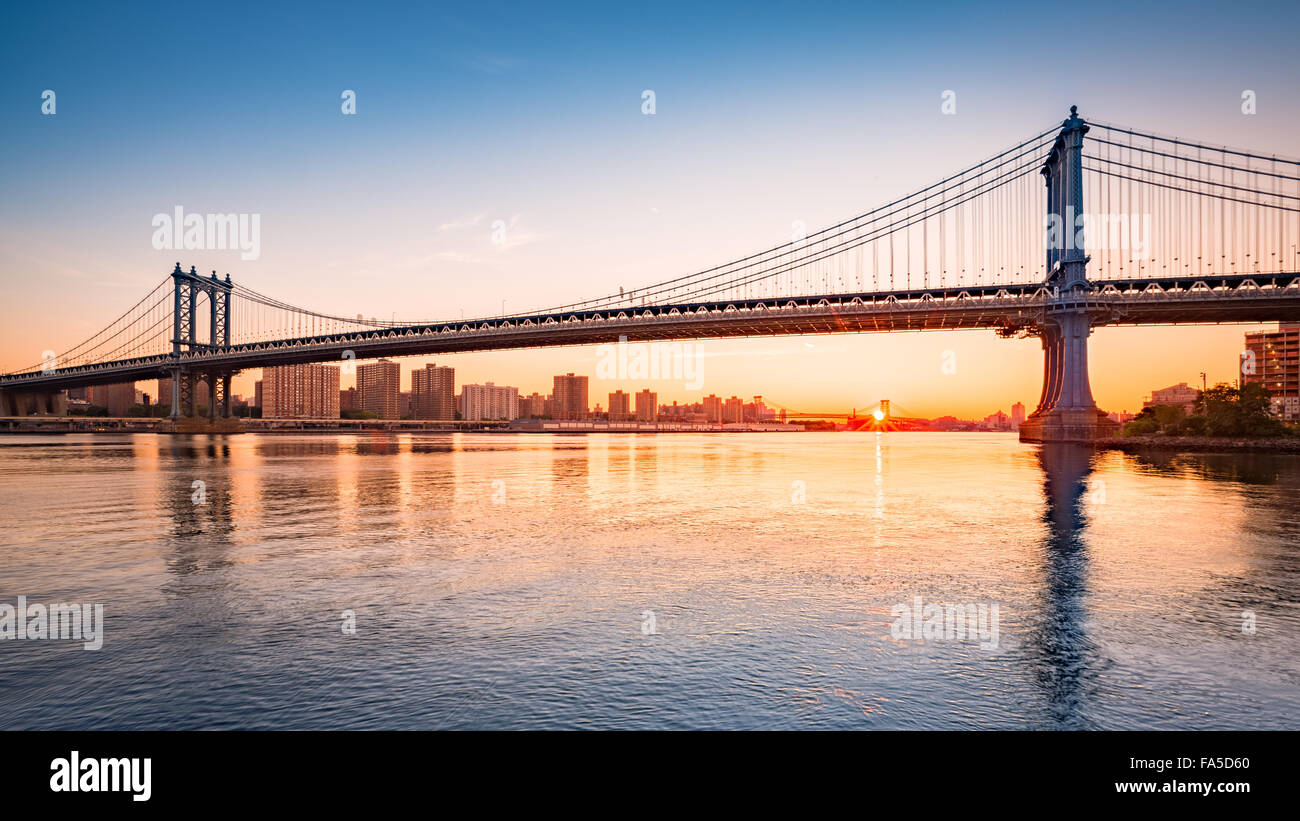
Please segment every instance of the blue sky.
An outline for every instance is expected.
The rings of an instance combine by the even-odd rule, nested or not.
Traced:
[[[188,211],[261,213],[262,255],[250,262],[231,252],[180,253],[181,262],[224,271],[260,291],[324,311],[418,318],[517,310],[665,279],[783,241],[793,219],[817,228],[919,187],[1057,122],[1077,103],[1085,116],[1264,151],[1300,154],[1300,61],[1294,43],[1300,17],[1293,4],[1090,4],[1083,6],[936,4],[657,4],[653,6],[478,4],[412,10],[397,4],[44,4],[5,6],[0,47],[0,367],[30,363],[46,347],[62,350],[97,329],[163,278],[179,254],[151,247],[151,216],[182,204]],[[534,369],[541,375],[524,390],[545,389],[550,373],[589,367],[589,350],[458,356],[465,381],[521,382]],[[898,361],[914,336],[840,338],[818,365],[834,375],[863,358]],[[995,371],[1019,374],[1038,352],[968,334],[955,341]],[[999,386],[1002,407],[1037,396],[1037,364]],[[760,392],[764,371],[737,358],[736,377],[706,390]],[[511,227],[506,248],[489,245],[489,225],[499,218]],[[1243,118],[1238,108],[1243,88],[1258,93],[1258,115]],[[940,115],[940,93],[957,91],[957,117]],[[57,91],[57,114],[40,115],[42,90]],[[357,92],[357,115],[339,112],[343,89]],[[944,401],[916,386],[910,408]],[[883,369],[872,392],[907,377]],[[640,113],[645,88],[656,93],[656,114]],[[855,404],[847,397],[826,386],[825,402]],[[766,340],[764,350],[800,345],[797,340]],[[791,373],[808,369],[794,355],[782,357]],[[1169,362],[1150,381],[1175,375]]]

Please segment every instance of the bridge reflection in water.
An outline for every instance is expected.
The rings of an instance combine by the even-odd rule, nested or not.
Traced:
[[[1093,648],[1086,631],[1086,607],[1089,555],[1085,532],[1088,523],[1084,510],[1084,500],[1096,453],[1090,446],[1068,443],[1048,443],[1040,446],[1038,460],[1043,475],[1044,519],[1048,529],[1041,551],[1042,579],[1039,596],[1040,620],[1026,639],[1036,663],[1034,675],[1044,694],[1053,723],[1063,729],[1084,727],[1083,704],[1087,695],[1089,663]]]

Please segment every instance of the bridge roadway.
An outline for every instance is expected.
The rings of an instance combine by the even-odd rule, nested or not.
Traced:
[[[138,381],[166,376],[178,364],[188,369],[233,371],[306,362],[339,362],[348,350],[360,361],[382,357],[609,343],[624,337],[633,342],[815,334],[994,328],[1003,333],[1032,332],[1056,310],[1086,308],[1093,325],[1129,325],[1300,321],[1300,273],[1199,277],[1139,278],[1096,282],[1086,291],[1054,295],[1042,283],[931,288],[791,298],[759,298],[596,310],[568,311],[434,323],[241,344],[174,355],[166,354],[59,369],[49,373],[32,372],[0,376],[0,388],[20,390],[59,390],[77,386]]]

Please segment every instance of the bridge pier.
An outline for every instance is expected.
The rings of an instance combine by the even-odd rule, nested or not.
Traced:
[[[1119,425],[1097,408],[1089,383],[1087,342],[1093,323],[1088,304],[1087,258],[1083,236],[1084,195],[1082,160],[1082,140],[1089,129],[1073,105],[1041,171],[1046,185],[1048,222],[1046,267],[1048,272],[1046,283],[1053,291],[1053,299],[1034,331],[1042,341],[1044,356],[1043,386],[1038,407],[1021,425],[1019,439],[1026,442],[1091,442],[1117,435]]]
[[[1026,442],[1092,442],[1117,435],[1119,426],[1097,407],[1091,393],[1087,356],[1087,342],[1092,330],[1092,321],[1085,310],[1073,309],[1051,313],[1037,330],[1044,352],[1044,370],[1043,385],[1038,406],[1020,427],[1019,439]]]
[[[67,395],[62,391],[18,390],[0,390],[0,416],[65,416],[67,412]]]
[[[224,371],[201,373],[176,368],[172,373],[172,394],[170,418],[174,420],[197,416],[199,407],[206,407],[208,421],[233,417],[233,406],[231,400],[231,384],[233,373]],[[206,390],[200,390],[198,386],[205,386]]]

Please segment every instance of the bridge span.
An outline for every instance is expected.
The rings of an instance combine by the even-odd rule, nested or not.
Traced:
[[[193,415],[198,380],[213,386],[209,415],[228,415],[230,375],[244,370],[299,363],[604,343],[868,332],[988,329],[1005,336],[1037,336],[1044,347],[1043,394],[1020,435],[1028,441],[1087,441],[1112,434],[1115,426],[1091,399],[1086,338],[1099,326],[1300,321],[1300,161],[1086,122],[1073,110],[1063,123],[926,188],[814,234],[703,271],[592,300],[530,312],[474,319],[387,322],[319,313],[276,300],[231,281],[176,267],[149,295],[95,336],[58,356],[0,376],[0,415],[53,411],[52,394],[76,386],[172,378],[172,415]]]

